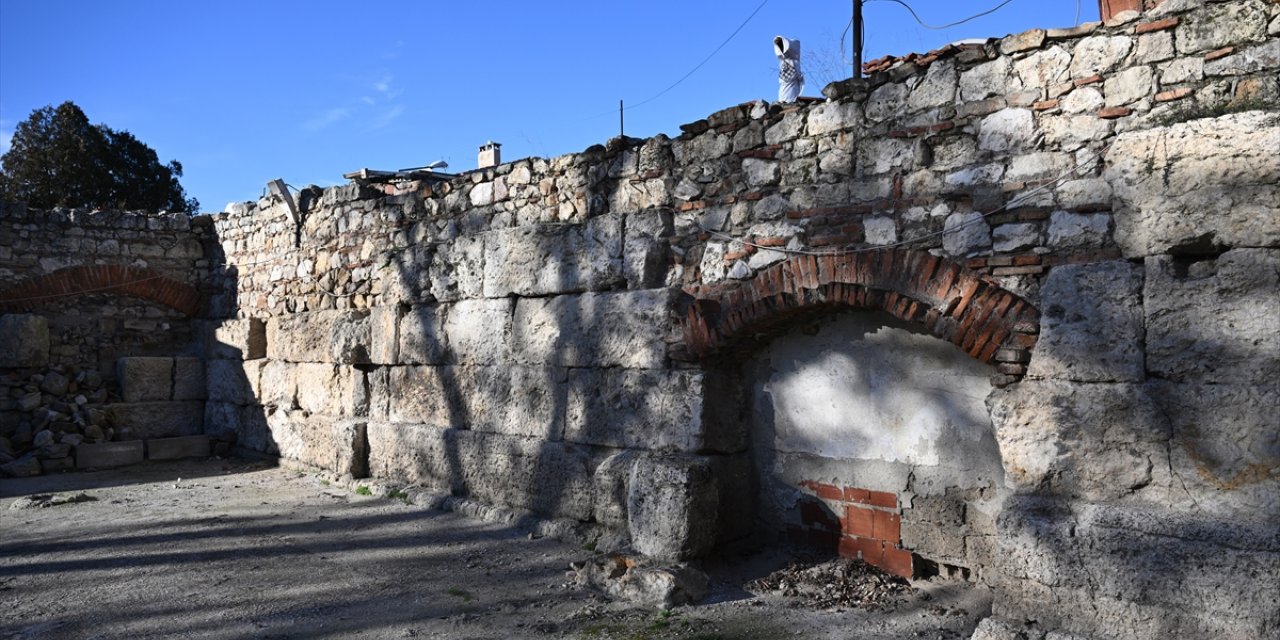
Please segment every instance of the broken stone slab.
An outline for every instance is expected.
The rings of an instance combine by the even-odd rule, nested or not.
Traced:
[[[81,469],[114,467],[140,463],[145,459],[144,441],[139,440],[109,442],[93,444],[82,444],[76,448],[76,467]]]
[[[193,457],[209,457],[211,449],[209,436],[202,435],[168,438],[162,438],[150,439],[146,441],[147,458],[153,460],[169,460]]]
[[[47,322],[44,317],[32,314],[0,314],[0,368],[38,368],[47,366],[49,362],[50,336]]]
[[[709,577],[703,572],[688,565],[646,566],[642,560],[616,555],[593,558],[579,563],[572,563],[575,584],[600,590],[610,597],[648,607],[667,609],[682,605],[696,603],[708,594],[710,582]]]
[[[164,401],[172,399],[173,377],[173,359],[161,357],[125,357],[117,360],[116,371],[121,387],[123,400],[127,403]]]
[[[97,498],[89,494],[81,492],[72,494],[68,493],[42,494],[20,497],[10,505],[9,509],[16,510],[46,508],[63,505],[97,501]]]

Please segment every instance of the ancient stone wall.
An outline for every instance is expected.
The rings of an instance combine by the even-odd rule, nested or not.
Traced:
[[[806,537],[904,574],[945,567],[994,585],[999,626],[1032,635],[1053,629],[1100,637],[1262,637],[1280,630],[1280,610],[1266,576],[1280,575],[1274,417],[1280,404],[1280,155],[1280,6],[1273,2],[1168,0],[1145,14],[1121,14],[1109,24],[1035,32],[871,63],[871,77],[828,86],[826,101],[734,106],[682,127],[681,136],[614,140],[572,156],[520,160],[441,182],[359,183],[298,194],[298,223],[280,200],[264,199],[209,217],[199,336],[207,375],[206,431],[236,436],[239,446],[339,473],[421,484],[627,537],[634,550],[664,558],[699,557],[726,541],[763,534],[756,517],[765,487],[797,511],[775,518]],[[835,379],[856,381],[874,359],[917,364],[873,394],[859,389],[838,401],[864,415],[816,436],[766,410],[792,393],[770,376],[820,367]],[[930,405],[925,417],[951,426],[870,417],[869,402],[910,407],[923,365],[944,376],[986,375],[975,402]],[[888,355],[857,343],[874,324],[898,337]],[[805,353],[842,343],[859,356],[825,366]],[[897,438],[933,434],[906,456]]]

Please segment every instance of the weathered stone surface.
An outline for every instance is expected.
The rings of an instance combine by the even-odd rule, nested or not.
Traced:
[[[858,104],[850,102],[829,102],[815,107],[810,111],[807,122],[808,134],[814,136],[822,135],[845,129],[851,129],[861,124],[862,120],[862,114]]]
[[[1160,81],[1162,85],[1170,85],[1187,82],[1200,81],[1204,76],[1204,61],[1202,57],[1192,57],[1173,60],[1161,66]]]
[[[1106,101],[1102,94],[1096,87],[1087,86],[1076,89],[1061,99],[1060,104],[1062,111],[1069,114],[1088,113],[1095,112],[1104,106]]]
[[[517,302],[513,324],[513,354],[519,362],[532,365],[580,366],[619,366],[627,368],[661,368],[666,358],[666,338],[672,324],[669,318],[673,297],[672,291],[664,289],[610,293],[597,293],[541,299],[521,299]]]
[[[392,369],[385,381],[376,377],[371,381],[372,415],[398,422],[417,422],[444,428],[451,427],[487,432],[559,440],[564,430],[565,396],[565,372],[559,369],[508,365],[499,367],[399,367]]]
[[[400,364],[400,324],[402,316],[406,314],[405,310],[396,305],[377,307],[371,310],[368,321],[370,333],[369,342],[369,360],[371,364],[383,365]]]
[[[509,360],[512,329],[512,300],[506,299],[491,300],[471,300],[458,302],[448,306],[442,326],[447,345],[446,356],[454,362],[465,364],[496,364]],[[415,314],[413,322],[422,322],[425,326],[420,330],[411,329],[402,321],[402,332],[407,338],[402,344],[402,350],[410,353],[422,353],[422,360],[431,361],[433,329],[429,324],[431,319]],[[417,348],[408,338],[420,336],[421,348]]]
[[[1272,151],[1280,146],[1280,116],[1267,112],[1251,112],[1210,119],[1195,120],[1167,127],[1119,135],[1107,153],[1104,177],[1111,185],[1116,195],[1116,240],[1127,257],[1139,257],[1161,253],[1203,252],[1215,246],[1274,246],[1280,243],[1280,216],[1275,203],[1280,201],[1280,155]]]
[[[269,359],[293,362],[330,362],[330,338],[335,321],[346,312],[334,311],[312,311],[283,316],[272,317],[266,324],[267,344],[266,354]]]
[[[117,360],[116,373],[121,386],[123,401],[128,402],[144,402],[169,400],[172,396],[173,374],[173,358],[151,357],[127,357]]]
[[[1000,553],[996,556],[1002,566],[993,613],[1010,619],[1036,620],[1040,626],[1093,637],[1110,637],[1123,628],[1125,637],[1147,640],[1174,637],[1250,638],[1265,637],[1273,626],[1275,605],[1269,589],[1224,589],[1222,585],[1239,584],[1243,576],[1270,576],[1280,569],[1280,548],[1273,523],[1178,514],[1137,505],[1078,505],[1069,510],[1065,505],[1029,498],[1018,498],[1008,502],[1000,518]]]
[[[625,448],[666,449],[690,452],[702,449],[702,376],[697,373],[615,369],[573,369],[569,376],[569,403],[566,417],[565,438],[569,442]]]
[[[465,431],[420,424],[371,422],[368,426],[370,472],[374,477],[398,479],[439,489],[459,492],[480,500],[533,511],[543,515],[589,520],[593,512],[593,472],[602,456],[578,446],[538,441],[534,439]]]
[[[1216,259],[1176,258],[1168,256],[1153,256],[1146,260],[1146,279],[1143,293],[1146,316],[1147,369],[1162,378],[1225,383],[1238,382],[1244,372],[1255,383],[1280,384],[1280,249],[1236,249],[1223,254]]]
[[[1018,34],[1007,36],[1000,42],[1000,52],[1005,55],[1009,55],[1020,52],[1040,48],[1043,44],[1046,37],[1046,31],[1043,29],[1033,29]]]
[[[266,400],[259,401],[259,377],[263,366],[256,364],[249,364],[233,360],[210,360],[207,364],[206,372],[207,382],[207,398],[212,401],[243,405],[265,403]],[[285,363],[275,362],[267,367],[280,367]],[[292,404],[292,393],[289,394],[289,404]]]
[[[1020,490],[1053,493],[1092,500],[1116,500],[1146,489],[1163,499],[1170,485],[1167,443],[1171,433],[1169,422],[1140,384],[1082,384],[1054,381],[1028,381],[993,392],[987,400],[1009,487]]]
[[[107,408],[120,439],[139,439],[195,435],[203,433],[204,402],[198,401],[178,402],[149,402],[112,404]]]
[[[1280,66],[1280,40],[1272,39],[1266,43],[1248,48],[1236,54],[1209,61],[1204,64],[1204,75],[1213,76],[1242,75],[1273,70]]]
[[[433,305],[426,305],[412,308],[400,318],[398,328],[399,343],[396,364],[440,364],[446,361],[446,351],[444,338],[443,315],[440,307]],[[460,313],[465,315],[468,308],[464,307]],[[384,354],[388,349],[384,347]]]
[[[598,589],[613,598],[644,606],[664,609],[696,602],[706,596],[710,585],[709,577],[701,571],[686,565],[666,567],[652,567],[615,555],[591,558],[579,565],[575,565],[574,580],[578,585]]]
[[[694,456],[646,456],[637,460],[633,466],[628,495],[628,520],[632,543],[636,550],[648,556],[663,560],[678,560],[706,555],[716,539],[718,490],[709,458]]]
[[[1133,41],[1126,36],[1093,36],[1080,41],[1074,50],[1074,54],[1070,67],[1070,76],[1077,79],[1110,72],[1128,55],[1133,45]]]
[[[1233,2],[1210,4],[1192,20],[1188,20],[1178,28],[1177,47],[1179,53],[1187,54],[1216,49],[1232,44],[1260,40],[1265,37],[1268,17],[1264,3],[1258,0],[1241,0]]]
[[[865,105],[865,113],[867,120],[874,122],[880,122],[900,114],[907,98],[908,90],[905,85],[897,83],[887,83],[875,89],[871,94]]]
[[[276,446],[268,427],[266,418],[268,409],[261,406],[243,406],[213,401],[206,402],[204,418],[205,432],[223,438],[228,432],[234,435],[234,441],[237,446],[255,452],[273,454],[277,452]]]
[[[330,332],[330,358],[324,361],[342,364],[366,364],[370,362],[370,341],[371,335],[368,314],[364,312],[342,313],[335,317]]]
[[[36,457],[34,453],[28,453],[15,459],[0,465],[0,476],[11,477],[26,477],[38,475],[42,472],[42,466],[40,460]]]
[[[642,454],[636,450],[625,450],[605,458],[594,472],[595,495],[594,508],[594,516],[596,521],[607,526],[625,528],[627,524],[627,511],[628,487],[635,462]]]
[[[210,437],[205,435],[196,435],[168,438],[154,438],[146,441],[146,448],[147,458],[153,460],[168,460],[192,457],[208,457],[211,452]]]
[[[1110,214],[1078,214],[1066,211],[1054,211],[1050,217],[1047,245],[1058,249],[1076,249],[1099,248],[1106,244],[1109,234],[1111,218]],[[1082,195],[1081,199],[1087,199],[1088,195]]]
[[[191,357],[175,357],[173,361],[173,391],[172,396],[174,400],[204,400],[207,396],[207,383],[205,365],[204,361],[199,358]]]
[[[1014,152],[1028,150],[1034,141],[1035,130],[1033,113],[1029,110],[1022,108],[1008,108],[989,115],[980,122],[978,136],[980,149],[996,152]]]
[[[206,356],[215,359],[227,359],[250,360],[266,357],[266,323],[261,319],[255,318],[209,321],[205,326]]]
[[[496,298],[513,294],[527,296],[601,290],[610,288],[623,278],[621,258],[623,242],[622,215],[610,215],[593,218],[584,224],[552,225],[518,228],[498,231],[486,244],[484,254],[484,296]]]
[[[998,253],[1023,251],[1040,244],[1041,240],[1040,226],[1033,223],[1015,223],[996,226],[992,231],[993,250]]]
[[[1021,82],[1021,86],[1029,87],[1050,87],[1068,80],[1071,55],[1061,47],[1053,46],[1034,53],[1013,63],[1013,68]],[[990,80],[997,86],[1006,79],[993,76]]]
[[[317,363],[303,363],[293,365],[292,379],[297,383],[296,405],[303,413],[347,417],[367,414],[368,402],[363,373],[354,367]]]
[[[949,61],[939,61],[929,66],[923,77],[908,96],[907,108],[913,111],[929,109],[951,104],[954,100],[957,88],[957,73],[954,63]]]
[[[486,236],[491,234],[458,237],[451,242],[439,247],[432,254],[429,269],[423,274],[419,274],[419,287],[440,302],[445,302],[468,298],[475,298],[484,296],[486,247]],[[409,264],[401,267],[407,278],[416,275],[416,269]],[[500,238],[494,237],[492,242],[498,242]]]
[[[273,439],[277,445],[280,457],[336,473],[357,478],[367,477],[368,448],[366,434],[366,422],[305,415],[301,413],[280,410],[268,416],[267,421]]]
[[[1095,264],[1058,266],[1051,270],[1041,289],[1041,334],[1028,369],[1028,375],[1039,378],[1100,382],[1105,381],[1139,381],[1145,376],[1142,343],[1144,331],[1141,305],[1142,275],[1138,269],[1123,260]]]
[[[41,316],[30,314],[8,314],[0,316],[0,368],[36,368],[48,366],[49,361],[50,336],[47,321]]]
[[[1127,105],[1149,96],[1152,90],[1153,72],[1149,66],[1139,66],[1124,70],[1107,79],[1104,86],[1105,100],[1106,107]]]
[[[969,212],[963,213],[957,212],[949,215],[946,219],[944,225],[943,247],[948,255],[959,257],[966,257],[984,252],[990,249],[992,245],[992,230],[980,212]]]
[[[1170,448],[1171,463],[1178,491],[1171,496],[1179,507],[1228,516],[1252,517],[1280,512],[1280,480],[1273,471],[1280,463],[1280,444],[1275,427],[1276,416],[1280,414],[1280,390],[1273,384],[1244,379],[1235,384],[1178,383],[1158,380],[1148,384],[1149,393],[1173,425],[1173,439]]]
[[[140,440],[118,442],[109,442],[93,444],[82,444],[76,448],[76,466],[81,469],[90,468],[103,468],[128,465],[144,461],[144,442]]]

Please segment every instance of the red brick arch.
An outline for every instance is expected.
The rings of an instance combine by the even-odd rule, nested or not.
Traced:
[[[685,290],[693,299],[688,308],[684,324],[686,344],[692,356],[702,358],[725,352],[755,335],[782,328],[798,316],[828,309],[871,309],[885,311],[965,350],[969,355],[986,363],[996,363],[1003,374],[1022,375],[1035,343],[1039,324],[1039,310],[990,278],[967,269],[959,264],[918,250],[886,249],[838,255],[798,255],[760,271],[752,279],[691,287]]]
[[[65,268],[21,283],[0,292],[0,312],[28,312],[59,298],[96,293],[128,295],[147,300],[169,307],[192,317],[199,311],[201,298],[198,292],[191,286],[163,275],[153,269],[120,265],[97,265]]]

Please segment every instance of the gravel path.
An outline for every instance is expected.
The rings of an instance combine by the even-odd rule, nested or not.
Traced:
[[[550,539],[532,539],[522,531],[392,499],[360,495],[311,476],[246,460],[204,460],[135,466],[130,469],[0,480],[0,638],[625,638],[629,640],[675,638],[965,638],[990,604],[985,592],[946,584],[929,585],[896,607],[877,611],[808,609],[780,596],[753,596],[738,586],[767,572],[750,562],[722,561],[712,567],[713,593],[706,604],[663,612],[636,608],[572,586],[565,573],[570,562],[590,556],[588,551]]]

